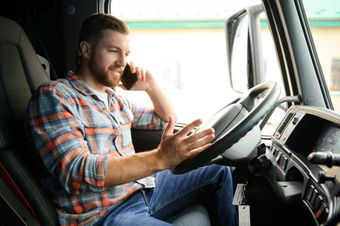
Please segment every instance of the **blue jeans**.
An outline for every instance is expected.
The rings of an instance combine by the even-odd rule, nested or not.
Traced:
[[[229,167],[217,165],[208,165],[189,172],[188,173],[176,175],[167,170],[156,173],[156,188],[144,189],[135,193],[120,205],[105,216],[97,225],[131,226],[141,226],[150,225],[154,226],[167,225],[172,225],[164,221],[178,212],[195,203],[205,203],[213,225],[226,225],[230,226],[237,225],[237,220],[235,207],[232,204],[233,191],[232,178]]]

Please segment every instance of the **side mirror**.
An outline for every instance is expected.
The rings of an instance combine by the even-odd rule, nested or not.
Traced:
[[[226,42],[228,65],[229,74],[231,86],[235,91],[242,93],[252,87],[264,81],[263,74],[263,61],[260,31],[260,15],[263,11],[262,5],[256,5],[245,9],[238,12],[227,19],[225,27],[226,35]]]

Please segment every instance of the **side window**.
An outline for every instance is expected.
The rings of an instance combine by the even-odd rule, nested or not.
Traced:
[[[281,97],[286,96],[285,87],[284,87],[282,75],[277,56],[272,34],[268,25],[267,18],[266,20],[266,16],[263,12],[261,15],[261,42],[263,54],[263,63],[264,63],[263,67],[264,71],[263,70],[265,80],[271,80],[275,81],[279,83],[281,87]]]
[[[263,66],[264,80],[269,81],[277,81],[281,88],[280,98],[286,96],[286,94],[281,71],[276,53],[274,42],[271,31],[268,25],[267,17],[266,17],[265,13],[260,13],[260,21],[261,43],[263,55]],[[280,107],[276,108],[263,130],[262,134],[266,136],[271,136],[274,132],[282,118],[283,118],[286,112],[287,108],[287,104],[282,104]]]
[[[303,4],[316,50],[324,76],[326,81],[335,111],[340,112],[340,48],[338,47],[340,42],[340,1],[327,1],[307,0],[303,0]]]

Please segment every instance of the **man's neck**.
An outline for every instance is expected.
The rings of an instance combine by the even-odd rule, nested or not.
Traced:
[[[91,72],[88,69],[84,67],[80,67],[76,74],[79,78],[80,79],[84,81],[89,87],[93,89],[102,92],[106,92],[104,91],[108,88],[107,87],[99,83],[95,80],[94,81],[92,74],[91,76]]]

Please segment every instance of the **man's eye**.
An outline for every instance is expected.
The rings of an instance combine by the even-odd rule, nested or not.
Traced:
[[[109,52],[117,52],[119,50],[115,49],[109,49]]]

